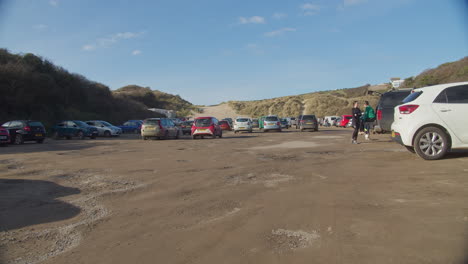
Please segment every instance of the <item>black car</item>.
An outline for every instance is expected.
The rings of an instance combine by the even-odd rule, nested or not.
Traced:
[[[394,110],[395,106],[401,104],[403,99],[407,97],[411,93],[411,89],[399,89],[401,90],[390,91],[382,94],[376,108],[376,116],[377,114],[376,123],[374,130],[378,133],[383,133],[391,131],[391,126],[394,120]]]
[[[10,142],[18,145],[22,144],[26,141],[35,141],[38,143],[43,143],[45,139],[46,135],[46,131],[44,126],[41,122],[37,121],[29,120],[16,120],[12,121],[8,121],[1,126],[9,131],[10,137]]]
[[[297,119],[297,123],[296,128],[300,129],[301,132],[308,129],[309,130],[318,131],[318,123],[317,119],[315,115],[300,115]]]
[[[182,131],[182,134],[185,135],[190,135],[191,133],[191,129],[194,122],[195,121],[185,121],[183,122],[182,122],[180,126]]]

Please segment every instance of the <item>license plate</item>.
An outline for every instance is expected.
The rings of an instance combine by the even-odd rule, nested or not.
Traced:
[[[272,126],[276,125],[274,124],[276,123],[270,123],[267,125]]]
[[[394,137],[396,136],[394,131],[393,130],[391,134],[392,138],[396,138]]]
[[[7,136],[0,136],[0,139],[7,139]]]
[[[147,128],[144,130],[153,131],[156,129],[153,127],[149,127],[151,128]]]
[[[197,131],[202,132],[207,132],[209,130],[205,129],[200,129]]]
[[[40,134],[35,134],[36,137],[42,137],[44,135]]]
[[[239,129],[245,129],[245,127],[239,127]]]
[[[310,125],[314,123],[309,122],[305,124],[307,124]]]

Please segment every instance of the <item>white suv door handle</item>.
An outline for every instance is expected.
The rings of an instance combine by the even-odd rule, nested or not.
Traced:
[[[441,109],[440,112],[449,112],[452,110],[448,109]]]

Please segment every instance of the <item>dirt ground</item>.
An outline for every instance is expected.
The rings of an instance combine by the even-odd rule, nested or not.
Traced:
[[[468,185],[468,152],[452,154],[440,161],[424,161],[389,139],[389,135],[375,135],[372,141],[356,145],[350,144],[351,130],[330,128],[314,132],[300,132],[291,129],[280,133],[225,134],[222,139],[191,140],[187,137],[179,140],[143,141],[135,135],[124,135],[120,138],[89,140],[50,140],[43,144],[30,144],[0,148],[0,263],[98,263],[102,264],[155,263],[269,263],[352,263],[356,264],[397,263],[467,263]]]

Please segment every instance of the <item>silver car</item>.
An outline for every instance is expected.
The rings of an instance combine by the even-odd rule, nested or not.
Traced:
[[[282,131],[280,119],[275,115],[265,116],[264,121],[263,132],[267,132],[271,130],[275,130],[279,132],[281,132]]]
[[[85,123],[98,129],[98,135],[101,136],[109,137],[114,136],[118,136],[122,133],[122,129],[111,124],[105,121],[99,120],[93,120],[89,121],[86,121]]]

